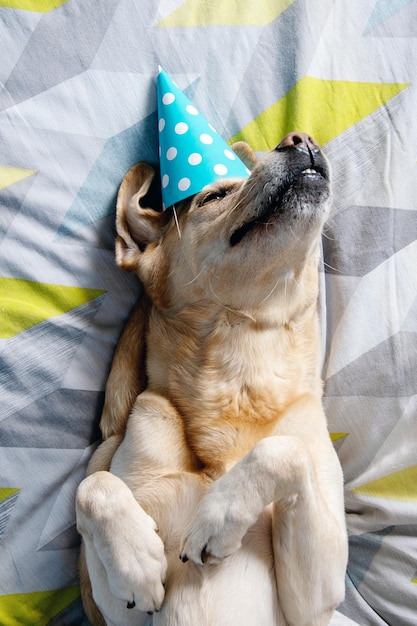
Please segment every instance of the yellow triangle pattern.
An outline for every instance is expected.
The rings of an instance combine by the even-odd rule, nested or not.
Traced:
[[[80,590],[78,585],[56,590],[6,595],[0,596],[0,624],[3,626],[23,626],[46,625],[57,615],[76,600],[80,595]]]
[[[334,442],[347,436],[348,436],[349,433],[345,432],[331,432],[330,435],[331,440]]]
[[[34,12],[45,13],[50,11],[66,3],[69,0],[0,0],[0,7],[5,7],[10,8],[30,11]]]
[[[5,500],[16,493],[20,491],[20,488],[0,488],[0,502],[4,501]]]
[[[313,136],[320,145],[324,145],[373,112],[409,86],[409,83],[379,83],[326,80],[306,76],[299,81],[280,99],[264,111],[232,138],[229,143],[233,143],[240,140],[247,141],[255,151],[265,151],[274,148],[288,132],[296,130],[307,132]]]
[[[90,301],[105,293],[105,290],[63,286],[20,279],[0,277],[0,338],[7,339],[49,318],[61,315]]]
[[[417,465],[415,465],[388,475],[381,478],[352,489],[353,492],[362,495],[406,501],[417,501]]]
[[[263,26],[270,23],[292,4],[296,0],[256,0],[223,0],[219,2],[215,0],[186,0],[183,4],[156,25],[160,27],[191,27],[211,25],[219,26],[226,25],[242,25]]]
[[[17,168],[6,166],[0,166],[0,190],[4,188],[12,185],[36,173],[36,170]],[[1,5],[1,0],[0,1],[0,7]]]

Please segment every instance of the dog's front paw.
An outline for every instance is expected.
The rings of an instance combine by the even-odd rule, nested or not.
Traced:
[[[215,564],[234,553],[240,548],[243,538],[250,527],[256,520],[257,516],[251,515],[249,511],[240,505],[239,497],[229,497],[227,491],[223,493],[217,489],[212,489],[203,499],[195,517],[182,543],[180,558],[183,562],[190,560],[197,564],[202,565],[207,563]]]
[[[113,614],[126,608],[134,608],[149,612],[159,611],[163,602],[165,593],[164,585],[167,567],[164,545],[157,531],[155,522],[136,501],[131,491],[123,481],[109,472],[97,472],[84,479],[77,492],[77,526],[84,539],[88,571],[89,571],[94,599],[104,615],[109,616],[109,621],[116,623]]]
[[[126,603],[127,608],[136,608],[150,613],[160,610],[164,599],[167,564],[163,543],[156,531],[156,526],[154,520],[141,511],[140,524],[134,524],[129,528],[122,539],[121,528],[117,528],[113,546],[109,550],[102,552],[102,560],[106,568],[109,586],[112,593]]]

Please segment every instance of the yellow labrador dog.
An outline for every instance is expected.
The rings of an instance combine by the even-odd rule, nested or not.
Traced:
[[[341,469],[329,437],[321,399],[319,332],[317,306],[320,239],[329,204],[329,167],[315,141],[303,133],[291,133],[255,166],[249,178],[221,180],[176,207],[176,216],[146,207],[154,171],[146,164],[135,165],[122,182],[118,198],[116,255],[120,267],[138,274],[147,294],[127,326],[117,351],[107,388],[106,410],[101,424],[105,440],[97,450],[77,494],[77,524],[84,541],[86,568],[82,566],[83,597],[87,612],[94,624],[141,625],[152,612],[154,626],[316,626],[328,624],[335,608],[343,597],[347,550]],[[244,161],[256,161],[242,143],[235,148]],[[137,363],[146,356],[146,380]]]

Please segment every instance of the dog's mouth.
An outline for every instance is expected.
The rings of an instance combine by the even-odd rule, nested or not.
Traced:
[[[280,216],[286,215],[288,210],[287,201],[291,195],[297,195],[301,196],[304,193],[314,192],[314,189],[321,196],[322,183],[328,183],[328,172],[326,167],[316,163],[308,166],[302,165],[292,170],[281,184],[277,185],[273,180],[264,185],[261,198],[258,204],[256,214],[239,226],[232,234],[229,241],[232,247],[240,243],[247,234],[253,231],[272,224],[279,220]]]

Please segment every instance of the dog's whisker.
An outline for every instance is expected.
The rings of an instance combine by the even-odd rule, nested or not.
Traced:
[[[215,292],[212,285],[211,278],[211,274],[213,273],[212,271],[208,278],[208,282],[210,290],[211,293],[218,303],[223,307],[228,310],[230,310],[222,301]]]
[[[180,241],[182,255],[190,270],[193,275],[192,279],[183,285],[189,285],[196,281],[205,270],[204,266],[197,275],[195,274],[192,265],[184,251],[184,247],[182,245],[182,236],[181,232],[177,213],[175,205],[173,205],[173,214]],[[174,267],[171,272],[167,275],[169,276],[174,275],[175,271]]]
[[[334,267],[327,263],[328,262],[323,261],[323,266],[337,273],[339,273],[342,271],[337,268]]]
[[[177,229],[179,237],[180,240],[181,238],[181,232],[180,228],[177,214],[175,205],[173,205],[173,213]]]
[[[234,314],[238,314],[243,316],[254,321],[254,318],[247,313],[245,313],[239,310],[237,310],[227,306],[218,296],[215,292],[212,285],[211,281],[211,277],[209,276],[208,282],[211,293],[215,299],[225,310],[230,312]]]
[[[284,298],[285,304],[287,301],[287,295],[288,281],[288,277],[285,277],[284,282]]]
[[[198,274],[194,276],[191,280],[183,284],[186,286],[188,286],[190,285],[194,282],[205,272],[206,268],[204,267],[203,267]]]
[[[245,186],[241,192],[241,196],[237,202],[231,207],[227,215],[229,217],[240,208],[242,204],[247,204],[247,201],[250,194],[255,187],[255,183],[252,183],[252,185],[247,187]]]
[[[200,276],[206,271],[206,267],[204,264],[203,266],[197,274],[194,269],[194,268],[187,255],[185,252],[182,240],[180,242],[180,248],[182,256],[188,267],[190,271],[193,276],[193,278],[187,282],[184,283],[184,286],[190,285],[196,281],[197,281]],[[175,268],[174,270],[168,275],[172,275],[173,272],[175,272]],[[181,239],[181,235],[180,238]]]
[[[280,281],[278,279],[273,287],[267,295],[260,301],[260,305],[264,304],[272,295],[274,293],[278,286]]]
[[[302,243],[302,240],[300,236],[295,233],[292,227],[290,227],[290,231],[292,235],[296,241]]]
[[[335,241],[336,239],[335,237],[331,236],[324,230],[323,229],[322,236],[325,238],[330,241]]]

